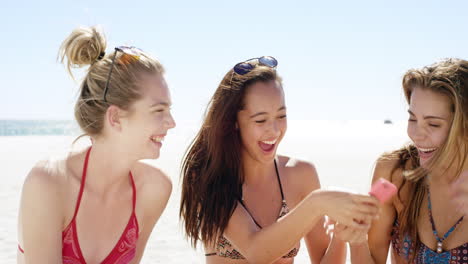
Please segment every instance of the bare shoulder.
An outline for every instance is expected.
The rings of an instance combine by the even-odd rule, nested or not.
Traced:
[[[320,188],[320,183],[316,169],[313,163],[306,161],[290,157],[284,156],[278,156],[279,167],[284,169],[287,174],[287,176],[291,181],[295,187],[295,189],[300,190],[301,196],[305,196],[312,191]]]
[[[382,155],[376,160],[373,176],[372,182],[374,182],[381,178],[383,178],[393,183],[398,187],[402,184],[403,180],[402,170],[399,166],[400,161],[395,158],[390,159],[385,157],[385,155]]]
[[[37,163],[30,171],[25,179],[23,186],[23,195],[34,194],[38,192],[45,195],[49,196],[58,195],[64,182],[64,160],[44,160]]]
[[[30,222],[35,220],[42,221],[45,219],[50,222],[56,221],[60,222],[63,216],[64,186],[64,176],[61,172],[62,162],[47,160],[37,163],[31,170],[25,179],[21,194],[21,199],[19,215],[19,233],[22,234],[22,225],[26,224],[30,226]],[[62,228],[59,224],[58,228]]]
[[[52,194],[54,193],[59,194],[63,194],[70,190],[70,183],[79,185],[81,178],[82,166],[86,150],[78,150],[80,151],[62,153],[60,156],[54,156],[37,162],[28,174],[24,182],[23,188],[35,190],[35,189],[46,188],[46,192]]]
[[[169,177],[162,171],[150,162],[144,161],[138,161],[132,169],[132,174],[133,172],[136,187],[138,192],[145,197],[145,201],[147,199],[151,201],[165,199],[163,200],[167,200],[172,190],[172,183]]]

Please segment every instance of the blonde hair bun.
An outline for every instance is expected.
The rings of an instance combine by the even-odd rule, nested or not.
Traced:
[[[92,64],[102,57],[105,51],[107,43],[105,36],[101,28],[97,26],[90,27],[79,27],[72,31],[70,35],[62,42],[59,53],[60,62],[66,65],[69,73],[73,76],[71,72],[71,68],[78,68]]]

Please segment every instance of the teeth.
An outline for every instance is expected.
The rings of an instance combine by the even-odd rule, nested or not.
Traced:
[[[164,139],[164,137],[159,136],[157,137],[151,137],[151,140],[155,142],[162,142]]]
[[[276,143],[277,139],[270,141],[260,141],[265,144],[272,145]]]
[[[436,150],[436,148],[418,148],[420,151],[425,152],[430,152]]]

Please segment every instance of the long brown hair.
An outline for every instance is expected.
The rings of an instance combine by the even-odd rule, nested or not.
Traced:
[[[209,103],[202,126],[186,153],[182,166],[182,195],[179,215],[183,221],[186,234],[190,239],[192,246],[196,247],[198,240],[205,242],[215,242],[224,231],[237,205],[237,201],[242,197],[242,185],[244,181],[242,173],[241,160],[241,141],[239,132],[236,126],[238,112],[243,109],[246,90],[255,83],[259,82],[282,81],[277,75],[275,69],[263,66],[256,66],[252,71],[244,75],[239,75],[230,70],[224,77],[214,94]]]
[[[382,158],[389,159],[399,160],[393,172],[399,168],[403,171],[403,182],[399,189],[398,196],[399,200],[403,202],[403,209],[399,216],[401,235],[408,234],[413,242],[411,251],[415,253],[420,244],[417,229],[417,223],[419,216],[420,209],[427,192],[425,180],[426,176],[436,168],[443,168],[446,172],[449,168],[454,169],[455,175],[452,179],[456,179],[461,172],[468,156],[468,145],[467,147],[468,133],[468,61],[459,59],[446,59],[439,62],[421,69],[411,69],[403,76],[403,92],[409,105],[412,92],[415,88],[427,89],[433,92],[444,95],[450,100],[453,117],[449,133],[446,140],[430,161],[427,169],[420,167],[417,149],[414,145],[409,145],[386,155]],[[409,194],[408,199],[404,201],[401,197],[401,191],[406,184],[408,184],[407,190]],[[411,255],[411,261],[413,260],[416,254]]]

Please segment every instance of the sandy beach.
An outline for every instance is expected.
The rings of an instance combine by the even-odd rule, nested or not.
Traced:
[[[407,141],[405,122],[401,122],[391,125],[386,125],[381,121],[289,121],[289,126],[287,134],[279,148],[279,153],[310,161],[316,165],[323,187],[335,186],[354,190],[359,192],[366,193],[368,189],[373,165],[375,160],[382,152],[391,150],[400,146]],[[17,235],[17,216],[21,187],[25,177],[32,166],[38,161],[47,157],[64,153],[70,146],[75,136],[27,136],[13,137],[5,136],[0,138],[0,155],[2,171],[0,189],[0,203],[2,208],[0,218],[0,263],[16,263]],[[180,194],[180,186],[179,175],[181,157],[197,129],[197,122],[179,122],[177,128],[169,132],[164,143],[161,158],[154,162],[172,178],[174,188],[168,205],[152,234],[147,246],[142,263],[203,263],[203,253],[200,249],[196,250],[192,249],[184,238],[178,218],[178,213]],[[303,247],[294,263],[308,263],[307,250]],[[78,145],[87,144],[88,140],[81,140]]]

